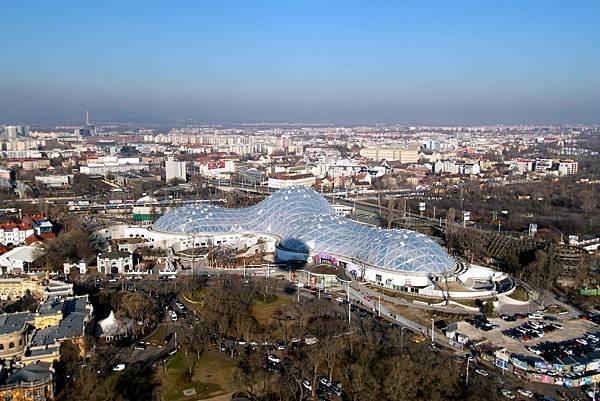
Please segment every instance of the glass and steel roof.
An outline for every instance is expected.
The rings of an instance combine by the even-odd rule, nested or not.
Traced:
[[[280,245],[293,250],[306,249],[311,251],[349,257],[376,267],[394,270],[423,273],[440,274],[454,269],[455,261],[443,248],[428,236],[412,231],[396,229],[387,230],[364,225],[338,215],[324,198],[312,189],[301,187],[292,187],[277,191],[268,198],[251,207],[239,209],[229,209],[211,205],[192,205],[179,208],[169,212],[157,220],[152,229],[157,231],[176,234],[195,234],[240,233],[247,232],[271,234],[281,238]]]

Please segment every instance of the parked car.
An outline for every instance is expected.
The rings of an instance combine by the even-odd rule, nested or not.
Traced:
[[[342,389],[340,384],[339,383],[332,386],[331,390],[336,396],[341,397],[342,395]]]
[[[318,342],[318,338],[315,336],[311,335],[307,335],[306,337],[305,335],[304,341],[306,345],[313,345],[317,343]]]
[[[268,361],[275,363],[280,363],[281,361],[281,359],[275,355],[271,354],[267,356]]]
[[[516,397],[510,390],[506,389],[502,389],[501,392],[502,395],[506,398],[511,399],[515,399]]]
[[[125,363],[122,363],[115,365],[112,370],[116,372],[117,371],[121,371],[125,370],[126,366],[126,364]]]
[[[320,379],[320,383],[326,387],[331,387],[332,385],[331,381],[330,381],[326,378],[324,377]]]
[[[147,348],[146,344],[139,342],[141,343],[137,343],[134,347],[135,350],[145,350]]]
[[[532,398],[533,396],[533,392],[529,390],[521,388],[520,387],[517,391],[519,394],[523,396],[528,398]]]
[[[476,373],[482,376],[486,377],[488,376],[488,372],[480,368],[476,368],[478,369],[475,369],[475,373]]]
[[[302,382],[303,387],[308,390],[311,391],[312,391],[312,386],[309,380],[308,379],[304,379]]]

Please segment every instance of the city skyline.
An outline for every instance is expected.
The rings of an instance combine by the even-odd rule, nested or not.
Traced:
[[[411,4],[348,2],[308,2],[285,4],[266,2],[214,4],[180,2],[176,4],[136,2],[121,3],[108,1],[97,5],[62,2],[41,2],[4,5],[5,17],[0,33],[6,40],[0,46],[7,58],[0,73],[0,119],[14,122],[79,121],[87,110],[105,120],[171,120],[189,118],[212,122],[311,122],[345,124],[399,123],[414,124],[555,123],[600,123],[600,74],[596,66],[600,60],[600,29],[597,24],[600,6],[592,2],[477,2]]]

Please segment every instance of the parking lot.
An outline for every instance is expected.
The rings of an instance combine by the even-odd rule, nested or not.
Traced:
[[[540,320],[534,321],[544,324],[548,324],[555,323],[561,326],[562,330],[558,329],[553,331],[544,333],[543,337],[531,338],[525,341],[519,341],[503,334],[502,332],[507,330],[516,328],[534,320],[525,318],[514,321],[505,321],[498,317],[489,319],[496,327],[488,331],[481,330],[464,321],[458,322],[458,331],[463,334],[469,337],[469,339],[475,342],[486,339],[488,343],[497,347],[506,347],[508,352],[527,355],[536,355],[526,349],[526,347],[543,342],[558,342],[572,339],[583,336],[585,332],[595,332],[599,330],[600,326],[590,321],[575,318],[575,319],[562,320],[558,316],[556,321]]]

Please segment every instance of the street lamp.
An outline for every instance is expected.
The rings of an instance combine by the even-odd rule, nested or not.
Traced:
[[[350,325],[351,321],[351,311],[350,292],[350,282],[347,282],[347,292],[348,310],[348,322]]]

